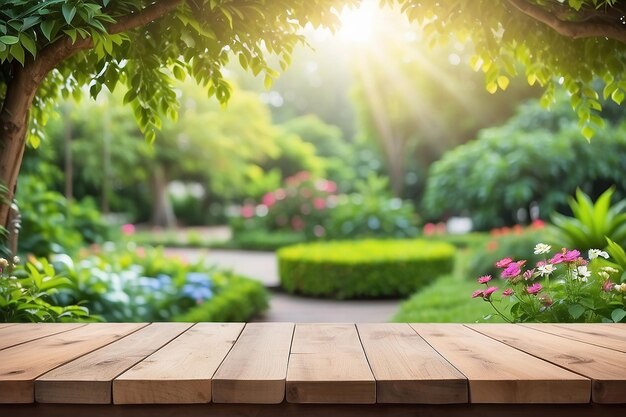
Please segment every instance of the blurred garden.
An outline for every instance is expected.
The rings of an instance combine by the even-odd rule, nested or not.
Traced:
[[[0,313],[0,321],[261,321],[277,295],[292,300],[394,300],[394,314],[379,320],[415,322],[626,322],[626,113],[621,105],[626,89],[626,36],[568,36],[540,18],[550,13],[573,24],[599,17],[589,11],[604,9],[603,20],[624,15],[623,6],[607,0],[544,2],[530,0],[486,2],[342,1],[285,2],[243,1],[21,1],[0,9],[0,205]],[[172,248],[210,253],[264,253],[276,258],[277,286],[204,257],[173,256]],[[13,120],[13,105],[25,110],[21,122]],[[33,91],[27,90],[29,77],[38,80]]]

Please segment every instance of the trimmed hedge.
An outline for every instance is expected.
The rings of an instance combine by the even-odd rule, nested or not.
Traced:
[[[268,292],[260,282],[245,277],[228,274],[228,285],[224,286],[214,297],[183,314],[178,315],[173,318],[173,321],[186,322],[197,322],[201,321],[212,322],[240,322],[247,321],[268,308]]]
[[[361,241],[343,241],[302,244],[283,248],[277,252],[281,285],[287,292],[340,299],[351,298],[384,298],[410,295],[439,276],[453,272],[455,248],[447,243],[418,240],[363,240]]]

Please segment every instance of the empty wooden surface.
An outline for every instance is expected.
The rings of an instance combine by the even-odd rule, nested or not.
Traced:
[[[468,402],[467,380],[464,376],[429,345],[407,324],[357,324],[357,329],[369,363],[376,381],[376,394],[378,403],[417,403],[432,404],[463,403]]]
[[[106,323],[86,325],[69,331],[35,340],[5,349],[0,350],[0,403],[28,403],[34,401],[34,379],[58,366],[119,339],[147,324]]]
[[[596,345],[626,353],[626,325],[622,324],[589,324],[577,323],[575,324],[524,324],[524,326],[563,337]]]
[[[113,383],[113,402],[117,404],[180,403],[206,403],[210,401],[212,393],[211,380],[218,367],[232,347],[244,327],[243,323],[198,323],[170,343],[118,377]]]
[[[475,331],[458,324],[419,324],[412,326],[423,338],[469,379],[470,401],[474,403],[584,403],[590,400],[590,380],[580,376],[494,340],[486,339]]]
[[[599,403],[618,403],[623,402],[626,391],[626,353],[621,352],[582,342],[564,338],[522,326],[510,325],[475,325],[471,327],[483,334],[501,341],[506,344],[578,373],[592,379],[592,401]]]
[[[294,403],[360,403],[367,404],[376,402],[376,384],[354,324],[297,324],[295,330],[289,362],[287,377],[287,401]]]
[[[251,323],[246,325],[239,338],[213,377],[213,401],[221,403],[279,403],[283,401],[285,394],[285,381],[294,326],[292,323]]]
[[[0,405],[0,415],[66,416],[69,410],[83,410],[90,415],[181,415],[167,404],[180,404],[184,413],[203,413],[190,402],[206,407],[207,415],[301,416],[312,415],[377,415],[375,410],[392,415],[461,415],[464,409],[470,416],[497,410],[511,416],[535,410],[537,415],[624,415],[626,411],[626,352],[622,352],[626,333],[625,325],[499,325],[421,324],[308,324],[262,323],[138,324],[112,323],[69,326],[20,324],[0,326],[0,342],[10,346],[0,349],[0,402],[9,405]],[[107,404],[74,404],[91,402]]]
[[[48,403],[65,403],[74,404],[83,403],[106,404],[111,403],[112,382],[114,378],[172,340],[190,327],[192,324],[180,323],[154,323],[106,346],[59,367],[38,378],[35,383],[35,398],[37,402]]]
[[[10,326],[0,327],[0,350],[6,348],[51,335],[60,333],[84,326],[86,324],[62,323],[25,323],[13,328]]]

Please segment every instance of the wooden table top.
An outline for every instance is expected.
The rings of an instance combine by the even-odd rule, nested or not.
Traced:
[[[106,323],[102,324],[0,324],[0,404],[37,403],[74,404],[309,404],[587,404],[626,404],[626,324],[552,324],[538,325],[476,324],[303,324],[281,323]]]

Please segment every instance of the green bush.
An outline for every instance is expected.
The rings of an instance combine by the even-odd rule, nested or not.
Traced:
[[[374,298],[406,296],[443,274],[450,273],[453,269],[455,250],[453,246],[443,243],[414,240],[363,240],[361,241],[343,241],[303,244],[287,247],[278,251],[279,272],[282,286],[287,292],[340,299],[349,298]]]
[[[230,242],[227,242],[226,247],[241,249],[263,251],[273,251],[283,247],[305,242],[308,238],[305,234],[300,232],[280,231],[269,232],[260,228],[259,230],[243,231],[236,234]]]
[[[567,118],[569,104],[564,100],[558,102],[552,112],[545,112],[535,102],[521,107],[519,113],[502,126],[482,130],[477,139],[448,152],[430,168],[423,202],[425,214],[429,217],[436,218],[457,214],[470,216],[476,229],[482,230],[516,223],[523,220],[523,211],[528,220],[528,210],[538,210],[543,219],[555,210],[567,210],[567,200],[579,188],[595,197],[609,186],[615,184],[618,199],[626,197],[626,177],[622,174],[626,169],[626,124],[608,125],[597,133],[591,145],[581,137],[580,130],[575,121]]]
[[[626,199],[611,206],[611,200],[615,188],[609,188],[599,197],[595,203],[584,193],[578,189],[576,193],[576,199],[570,197],[569,204],[574,217],[569,217],[555,212],[552,217],[557,235],[554,239],[563,246],[576,248],[583,251],[595,248],[605,248],[607,244],[607,237],[621,246],[626,246]]]
[[[194,322],[202,321],[223,322],[227,322],[246,321],[268,307],[268,293],[260,282],[255,281],[242,277],[233,275],[228,278],[228,284],[208,302],[201,304],[185,313],[173,317],[173,321]],[[213,278],[216,278],[215,273]]]

